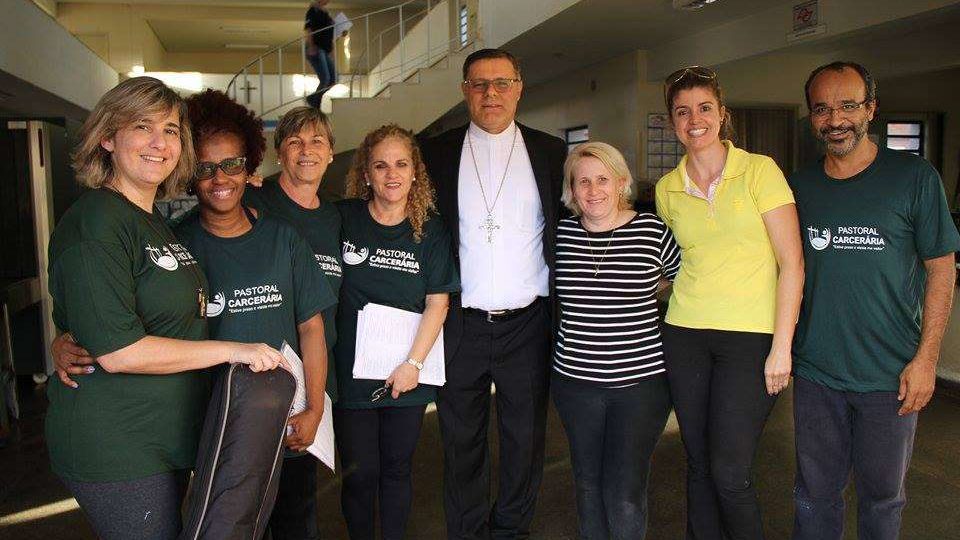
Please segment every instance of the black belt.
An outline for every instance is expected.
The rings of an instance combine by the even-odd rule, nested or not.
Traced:
[[[487,322],[494,323],[507,321],[515,318],[528,311],[538,304],[539,298],[526,306],[514,309],[491,310],[489,311],[468,307],[462,308],[465,316],[480,317],[484,318]]]

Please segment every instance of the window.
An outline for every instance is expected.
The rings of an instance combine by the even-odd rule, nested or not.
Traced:
[[[468,20],[469,20],[468,13],[468,9],[466,5],[460,6],[459,17],[459,38],[460,46],[463,47],[467,45],[468,41],[468,27],[469,29]]]
[[[588,126],[585,125],[576,127],[565,129],[565,141],[567,145],[568,154],[575,146],[589,141],[589,131]]]
[[[923,121],[889,121],[886,125],[886,147],[890,149],[899,150],[909,152],[920,156],[924,156],[924,152]]]

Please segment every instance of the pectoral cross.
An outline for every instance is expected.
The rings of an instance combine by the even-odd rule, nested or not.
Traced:
[[[493,238],[493,234],[495,230],[500,229],[500,227],[494,220],[492,213],[488,213],[483,223],[479,228],[485,230],[487,235],[487,242],[492,243]]]

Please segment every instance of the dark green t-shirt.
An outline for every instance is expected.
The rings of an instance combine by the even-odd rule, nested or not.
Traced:
[[[279,350],[284,340],[300,355],[298,325],[335,304],[336,300],[307,243],[290,224],[261,211],[251,230],[238,237],[222,238],[209,233],[202,225],[198,214],[191,214],[175,228],[175,233],[200,263],[209,281],[211,294],[207,309],[209,329],[212,339],[250,343],[265,343]]]
[[[179,243],[157,212],[151,215],[106,188],[85,193],[66,212],[51,237],[49,279],[55,325],[69,333],[96,358],[123,348],[148,335],[187,340],[206,339],[206,321],[198,314],[197,287],[207,289],[206,280],[190,253]],[[145,375],[110,373],[101,368],[83,377],[77,390],[65,387],[57,378],[51,378],[48,387],[49,405],[46,421],[46,435],[53,469],[59,476],[78,481],[111,481],[135,479],[162,472],[193,467],[209,389],[205,373],[194,371],[168,375]]]
[[[841,181],[826,176],[822,159],[792,174],[789,182],[796,198],[803,240],[806,274],[804,297],[793,347],[795,374],[837,390],[862,392],[898,390],[901,370],[915,355],[919,342],[922,303],[926,276],[924,261],[960,250],[960,236],[950,216],[939,175],[928,162],[911,154],[881,148],[874,162],[858,175]]]
[[[339,248],[340,228],[340,215],[333,204],[321,201],[319,208],[311,209],[302,207],[287,196],[278,182],[271,181],[258,188],[247,186],[243,198],[243,205],[260,210],[263,210],[292,224],[311,247],[317,262],[324,273],[334,296],[338,296],[342,280],[342,267]],[[334,403],[338,400],[337,388],[336,365],[334,361],[334,347],[338,338],[336,319],[338,305],[336,303],[323,311],[325,330],[325,337],[328,349],[328,364],[327,391]]]
[[[426,294],[451,293],[460,291],[459,279],[453,260],[451,239],[441,219],[434,214],[425,224],[421,242],[415,243],[409,220],[393,226],[380,225],[370,216],[366,201],[351,199],[336,203],[341,212],[344,273],[338,317],[339,338],[336,349],[336,356],[340,395],[339,407],[355,409],[426,404],[436,399],[436,386],[421,384],[395,401],[389,394],[375,403],[370,402],[371,394],[385,384],[383,380],[353,379],[353,370],[358,311],[370,302],[418,313],[424,311]]]

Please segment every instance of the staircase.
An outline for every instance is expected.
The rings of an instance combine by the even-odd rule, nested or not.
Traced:
[[[468,54],[477,48],[476,32],[471,30],[462,0],[411,0],[351,19],[350,39],[363,40],[362,53],[350,61],[351,73],[338,73],[339,83],[324,94],[321,109],[330,115],[335,128],[338,153],[356,148],[366,133],[386,123],[393,122],[417,133],[462,101],[460,88],[462,64]],[[256,112],[268,126],[290,109],[305,104],[304,98],[316,85],[316,80],[304,57],[304,36],[274,48],[253,60],[232,78],[226,89],[227,93]],[[334,25],[335,34],[340,34],[338,25]]]

